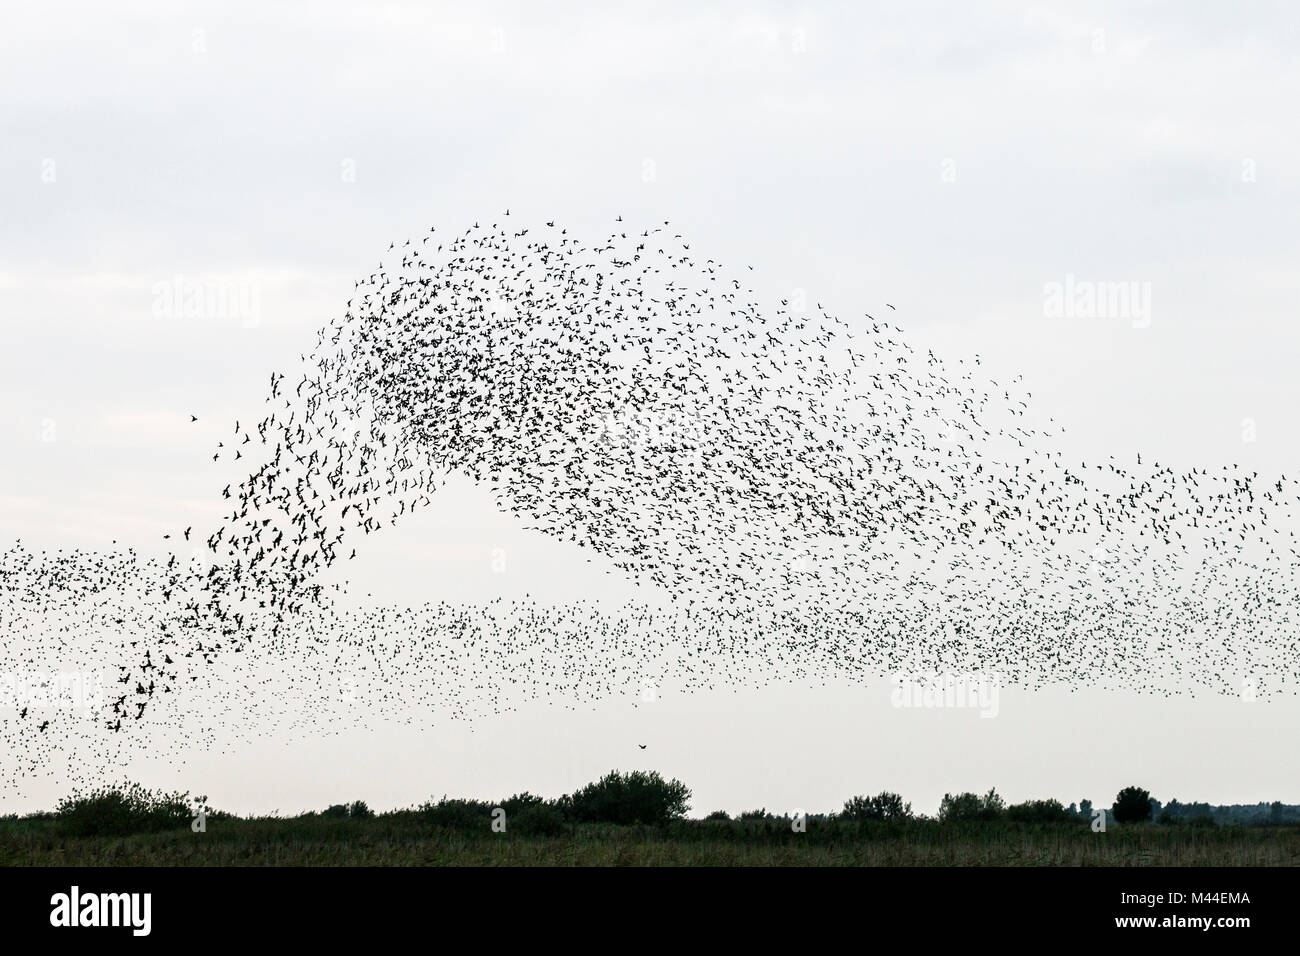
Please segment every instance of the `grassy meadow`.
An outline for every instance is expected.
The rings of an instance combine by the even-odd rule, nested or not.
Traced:
[[[1300,866],[1300,827],[1173,827],[1144,824],[1113,827],[1103,834],[1078,824],[956,823],[913,821],[902,823],[831,824],[810,820],[807,832],[794,834],[786,823],[680,821],[656,826],[577,824],[558,834],[493,833],[488,826],[467,829],[427,823],[416,810],[359,819],[297,818],[209,818],[204,833],[194,833],[189,825],[161,831],[120,835],[68,835],[54,819],[9,819],[0,821],[0,866],[701,866]]]

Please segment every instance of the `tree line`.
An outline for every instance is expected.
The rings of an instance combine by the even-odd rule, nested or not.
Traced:
[[[762,808],[735,815],[719,809],[697,820],[687,820],[692,792],[681,780],[665,779],[656,772],[614,770],[574,792],[550,799],[524,792],[496,801],[444,797],[410,808],[378,814],[361,800],[331,805],[321,811],[309,811],[290,819],[361,820],[381,816],[464,830],[482,826],[549,836],[579,824],[645,825],[686,824],[778,824],[799,820],[864,825],[928,821],[932,823],[1091,824],[1097,830],[1110,823],[1170,825],[1279,825],[1300,823],[1300,807],[1279,802],[1220,806],[1174,799],[1163,804],[1142,787],[1130,786],[1118,792],[1109,807],[1096,807],[1088,799],[1066,805],[1053,798],[1028,800],[1010,805],[993,789],[982,795],[970,792],[945,793],[935,816],[915,812],[900,794],[888,791],[850,797],[838,811],[825,813],[775,812]],[[154,791],[129,783],[65,797],[52,813],[0,817],[1,822],[48,822],[67,835],[88,836],[155,832],[187,826],[200,819],[218,821],[235,817],[207,806],[205,797]]]

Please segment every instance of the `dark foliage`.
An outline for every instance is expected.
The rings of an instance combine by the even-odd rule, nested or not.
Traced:
[[[491,826],[492,812],[496,805],[482,801],[466,799],[450,799],[444,796],[439,802],[427,802],[419,808],[419,812],[428,823],[448,828],[471,829],[481,827],[486,829]]]
[[[848,840],[872,842],[904,834],[910,839],[938,839],[940,834],[1036,832],[1088,822],[1093,806],[1087,799],[1068,809],[1055,799],[1030,800],[1008,807],[994,789],[982,796],[969,792],[944,795],[937,818],[917,817],[897,793],[852,797],[838,814],[807,813],[796,828],[790,815],[755,808],[733,817],[717,809],[702,820],[685,820],[691,791],[679,780],[665,780],[657,773],[615,771],[571,794],[550,800],[524,791],[497,802],[444,798],[415,808],[377,814],[361,799],[292,818],[307,824],[316,819],[336,831],[335,821],[369,821],[382,832],[442,830],[547,837],[618,833],[620,828],[685,842],[713,839],[744,842],[797,840],[828,845]],[[56,833],[71,837],[122,836],[187,828],[201,808],[209,822],[241,819],[206,807],[203,797],[149,791],[135,784],[73,794],[60,802],[55,812],[0,816],[0,826],[36,833]],[[1129,787],[1119,793],[1109,814],[1116,823],[1134,823],[1152,819],[1167,827],[1295,826],[1300,823],[1300,808],[1280,802],[1223,806],[1172,800],[1163,806],[1141,788]],[[505,811],[505,829],[491,827],[497,810]]]
[[[512,814],[507,809],[507,824],[510,831],[529,836],[557,836],[567,831],[568,827],[565,812],[554,802],[547,802],[539,798],[536,802],[526,804]]]
[[[548,802],[542,797],[531,794],[525,791],[500,801],[497,805],[505,811],[508,817],[514,817],[527,809],[544,805]]]
[[[1112,807],[1112,813],[1116,821],[1122,824],[1136,823],[1145,821],[1150,819],[1152,811],[1149,791],[1132,785],[1119,792]]]
[[[939,819],[944,822],[990,822],[1003,818],[1005,813],[1005,803],[993,788],[982,797],[970,792],[954,795],[945,793],[939,811]]]
[[[60,801],[54,813],[60,832],[74,836],[123,836],[135,833],[152,832],[189,827],[195,814],[203,804],[203,798],[191,799],[188,793],[170,793],[151,791],[133,783],[120,786],[102,788],[85,793],[76,792]]]
[[[861,822],[869,821],[896,822],[911,818],[912,814],[910,802],[905,804],[901,796],[895,793],[885,791],[873,797],[855,796],[845,803],[841,815],[846,819]]]
[[[659,824],[683,817],[689,806],[690,790],[679,780],[666,781],[656,772],[633,771],[626,773],[612,771],[606,776],[574,793],[569,802],[574,819],[580,822],[596,822],[626,824]]]
[[[1044,823],[1071,822],[1077,820],[1078,814],[1073,814],[1055,799],[1045,799],[1028,801],[1010,806],[1006,809],[1006,819],[1012,822],[1023,823]]]

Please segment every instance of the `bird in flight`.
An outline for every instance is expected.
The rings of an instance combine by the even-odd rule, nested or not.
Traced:
[[[691,688],[767,681],[772,666],[801,683],[895,671],[905,663],[970,659],[1019,686],[1092,682],[1101,671],[1134,688],[1155,689],[1167,656],[1224,637],[1240,660],[1293,673],[1300,654],[1290,603],[1300,597],[1300,560],[1289,528],[1300,513],[1300,485],[1236,469],[1182,471],[1150,461],[1066,466],[1053,431],[1031,424],[1016,388],[979,377],[967,361],[912,350],[903,329],[874,319],[847,324],[825,310],[763,302],[728,271],[661,228],[623,231],[590,245],[547,220],[547,232],[482,225],[363,278],[292,378],[272,371],[266,412],[227,458],[240,472],[215,481],[225,513],[197,535],[212,556],[204,562],[123,552],[33,555],[20,546],[0,551],[0,618],[19,610],[79,621],[80,588],[134,595],[90,638],[123,655],[119,680],[141,699],[103,715],[109,729],[163,712],[153,701],[198,682],[196,668],[226,654],[297,655],[294,669],[334,685],[333,661],[403,663],[369,699],[395,708],[426,700],[462,716],[514,708],[506,694],[600,697],[669,666]],[[457,472],[489,487],[500,509],[531,529],[588,550],[656,600],[609,605],[521,600],[395,608],[333,606],[319,577],[339,560],[356,558],[358,538],[401,522]],[[22,712],[17,726],[0,719],[0,755],[41,719]],[[242,698],[213,684],[211,706],[243,720]],[[68,741],[74,725],[52,718],[42,753]],[[1232,689],[1237,683],[1199,663],[1194,680]],[[0,654],[25,631],[18,626],[0,638]],[[1114,647],[1126,655],[1123,669],[1106,663]],[[278,707],[298,690],[280,686]]]

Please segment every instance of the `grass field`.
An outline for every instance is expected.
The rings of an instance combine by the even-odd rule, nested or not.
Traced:
[[[121,836],[75,836],[61,832],[57,819],[11,818],[0,820],[0,865],[9,866],[389,866],[639,866],[855,866],[1300,866],[1300,827],[1207,827],[1132,825],[1094,834],[1086,824],[941,823],[923,819],[902,824],[810,825],[807,833],[789,833],[789,824],[685,821],[654,827],[581,824],[556,835],[530,835],[430,825],[410,811],[364,819],[211,817],[203,834],[186,828]]]

